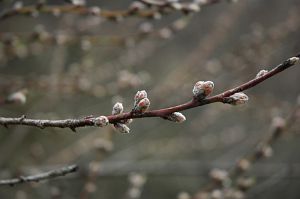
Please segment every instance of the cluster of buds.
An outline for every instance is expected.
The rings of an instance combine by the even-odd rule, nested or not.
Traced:
[[[181,123],[185,121],[186,119],[186,118],[182,113],[178,112],[175,112],[171,114],[166,117],[166,119],[174,122]]]
[[[256,76],[256,78],[259,78],[267,74],[268,72],[268,70],[262,70],[258,72]]]
[[[240,92],[236,93],[230,96],[225,98],[224,101],[224,103],[227,103],[233,105],[239,105],[244,104],[248,101],[249,97],[244,93],[243,92]]]
[[[144,90],[140,91],[138,91],[135,96],[134,99],[134,105],[133,112],[138,113],[143,113],[147,111],[150,105],[150,101],[147,97],[147,92]]]
[[[109,123],[109,121],[107,117],[105,116],[100,116],[93,119],[93,121],[95,126],[99,127],[103,127],[108,125]]]
[[[142,191],[142,189],[147,180],[145,175],[137,173],[133,173],[129,175],[129,179],[130,186],[128,190],[128,194],[129,198],[140,198]]]
[[[211,81],[200,81],[196,82],[193,88],[193,95],[195,99],[200,100],[204,99],[205,98],[212,93],[214,87],[214,83]]]
[[[115,123],[114,125],[115,129],[122,133],[128,133],[130,132],[130,128],[125,124],[128,124],[132,122],[132,119],[125,119],[127,120],[123,120],[118,123]],[[124,109],[122,103],[118,102],[113,106],[112,113],[112,115],[117,115],[122,114]]]

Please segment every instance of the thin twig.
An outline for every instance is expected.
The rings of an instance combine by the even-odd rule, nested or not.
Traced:
[[[76,172],[78,170],[78,166],[76,165],[69,165],[71,166],[66,166],[58,169],[52,170],[47,172],[29,176],[21,176],[17,178],[2,180],[0,180],[0,186],[6,185],[15,186],[13,185],[29,182],[40,182],[38,181],[49,179],[58,177],[66,175],[70,173]]]
[[[227,90],[222,93],[206,98],[202,100],[198,100],[194,98],[188,102],[179,105],[161,109],[149,111],[141,114],[133,112],[128,112],[117,115],[111,115],[107,116],[109,123],[115,124],[115,123],[129,119],[139,118],[154,117],[158,117],[165,118],[172,113],[186,110],[205,105],[218,102],[228,103],[228,97],[234,94],[251,88],[283,71],[294,65],[297,61],[294,59],[299,59],[300,55],[299,53],[296,57],[290,58],[288,59],[260,77],[256,77],[251,80],[232,89]],[[18,118],[12,118],[0,117],[0,124],[6,127],[9,125],[21,125],[32,126],[41,128],[50,127],[69,128],[73,131],[79,127],[93,126],[97,126],[95,117],[88,117],[81,119],[50,120],[34,119],[28,119],[24,116]]]

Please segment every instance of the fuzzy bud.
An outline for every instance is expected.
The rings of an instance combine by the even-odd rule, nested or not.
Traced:
[[[296,64],[299,60],[299,58],[297,57],[292,57],[287,60],[291,65],[292,65]]]
[[[211,81],[198,81],[194,86],[193,91],[192,91],[195,98],[198,98],[196,99],[201,100],[208,96],[208,95],[212,93],[214,87],[214,83]]]
[[[171,114],[166,117],[166,119],[171,121],[181,123],[185,121],[186,119],[186,118],[182,113],[178,112],[175,112]]]
[[[124,124],[120,123],[115,123],[117,124],[114,124],[115,129],[119,131],[121,133],[129,133],[130,131],[129,127]]]
[[[105,116],[100,116],[96,118],[94,118],[94,122],[95,126],[102,127],[107,126],[109,123],[109,121],[107,117]]]
[[[217,182],[224,182],[228,177],[228,172],[224,170],[218,169],[213,169],[212,171],[211,169],[210,176],[211,178]]]
[[[113,106],[112,114],[115,115],[117,115],[123,113],[123,107],[122,103],[118,102]]]
[[[11,94],[6,98],[6,102],[9,103],[14,103],[25,104],[26,102],[26,96],[27,90],[25,89],[23,90],[21,90]]]
[[[145,99],[140,100],[137,104],[134,110],[137,112],[142,113],[146,112],[150,105],[150,100],[147,98],[143,98]]]
[[[251,165],[252,164],[248,161],[250,160],[244,159],[242,159],[238,161],[237,164],[237,168],[242,171],[245,171],[249,169]]]
[[[142,99],[147,98],[147,92],[144,90],[140,91],[138,91],[134,97],[134,102],[135,100],[134,106],[136,106]]]
[[[252,187],[254,185],[255,181],[253,178],[252,178],[241,177],[237,179],[237,185],[240,189],[245,191]]]
[[[237,93],[236,93],[227,98],[226,98],[224,103],[227,103],[233,105],[238,105],[245,104],[248,100],[249,99],[247,95],[241,92]]]
[[[258,72],[256,76],[256,78],[262,77],[263,76],[268,73],[268,70],[262,70]]]

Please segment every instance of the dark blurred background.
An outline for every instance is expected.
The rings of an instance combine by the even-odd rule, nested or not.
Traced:
[[[269,69],[300,52],[300,34],[299,0],[274,0],[270,1],[254,0],[241,0],[236,3],[223,2],[203,7],[200,12],[188,18],[177,12],[164,16],[159,21],[132,17],[119,22],[112,22],[93,16],[83,16],[68,14],[57,16],[42,14],[36,17],[16,16],[0,21],[0,95],[4,96],[21,89],[28,89],[27,102],[23,105],[2,105],[0,111],[2,117],[19,117],[24,114],[29,118],[54,119],[79,118],[91,115],[110,115],[114,102],[122,102],[126,111],[130,111],[133,104],[133,97],[136,91],[146,89],[151,102],[151,109],[167,107],[188,101],[191,97],[193,84],[199,80],[212,80],[215,84],[214,93],[218,93],[249,80],[261,69]],[[234,107],[222,104],[213,104],[185,111],[187,121],[181,125],[156,118],[137,119],[130,126],[131,134],[120,134],[110,127],[102,128],[81,128],[74,133],[68,129],[39,129],[21,126],[0,128],[0,179],[9,178],[20,175],[34,174],[64,165],[76,163],[80,168],[77,173],[43,182],[17,185],[13,187],[0,187],[0,198],[109,198],[187,198],[183,191],[192,195],[204,188],[209,181],[209,173],[212,168],[231,169],[238,159],[254,150],[257,144],[269,134],[273,117],[287,118],[294,108],[300,91],[299,85],[300,71],[298,64],[246,92],[250,99],[246,105]],[[299,119],[273,146],[273,156],[258,162],[246,175],[255,177],[255,185],[245,193],[247,198],[300,198]],[[99,6],[104,9],[126,9],[131,1],[106,0],[108,1],[87,1],[87,6]],[[56,41],[39,42],[27,39],[34,31],[46,37],[56,35]],[[176,20],[187,25],[179,30],[171,31],[167,28]],[[0,7],[3,12],[15,5],[15,1],[0,1]],[[135,180],[144,185],[138,190],[131,190]],[[5,42],[12,42],[12,48],[8,51],[5,47]],[[63,1],[55,0],[48,3],[59,6]],[[36,1],[23,1],[25,5],[31,5]],[[147,34],[147,27],[155,33]]]

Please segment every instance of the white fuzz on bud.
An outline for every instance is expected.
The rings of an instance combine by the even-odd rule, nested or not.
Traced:
[[[263,76],[268,73],[268,70],[262,70],[258,72],[256,76],[256,78],[262,77]]]
[[[238,105],[245,104],[248,100],[249,99],[247,95],[241,92],[237,93],[236,93],[225,99],[227,100],[224,102],[232,105]]]
[[[147,98],[145,98],[139,101],[134,109],[136,112],[142,113],[146,112],[150,105],[150,100]]]
[[[214,87],[214,83],[211,81],[198,81],[194,86],[192,91],[195,98],[198,98],[196,99],[201,100],[208,96],[208,95],[212,93]]]
[[[251,165],[252,164],[248,161],[250,160],[244,159],[242,159],[238,161],[237,164],[237,168],[242,171],[245,171],[249,169]]]
[[[123,107],[122,103],[118,102],[113,106],[112,115],[117,115],[123,113]]]
[[[131,124],[133,121],[133,119],[127,119],[122,122],[125,124]]]
[[[18,91],[9,95],[6,99],[6,102],[9,103],[14,103],[25,104],[26,102],[26,96],[27,90],[25,89]]]
[[[130,131],[129,127],[124,124],[120,123],[115,123],[117,124],[114,124],[115,129],[119,131],[121,133],[129,133]]]
[[[181,123],[185,121],[186,119],[186,118],[182,113],[178,112],[175,112],[173,113],[169,115],[168,115],[166,119],[171,121]]]
[[[135,100],[134,105],[135,107],[142,99],[147,98],[147,92],[144,90],[140,91],[138,91],[134,97],[134,102]]]
[[[253,178],[249,177],[250,178],[244,177],[239,177],[237,180],[237,184],[240,189],[243,190],[247,190],[252,187],[255,183],[255,180]]]
[[[188,9],[193,12],[199,12],[200,10],[200,6],[196,3],[191,3],[190,5],[189,3]]]
[[[102,127],[107,126],[109,123],[109,121],[107,117],[105,116],[100,116],[96,118],[95,117],[93,121],[94,121],[95,126]]]
[[[296,64],[299,60],[299,58],[297,57],[292,57],[288,59],[288,62],[292,65]]]
[[[224,170],[220,169],[216,169],[216,168],[212,170],[211,169],[210,176],[213,180],[214,180],[218,182],[222,182],[226,180],[228,177],[228,172]]]

